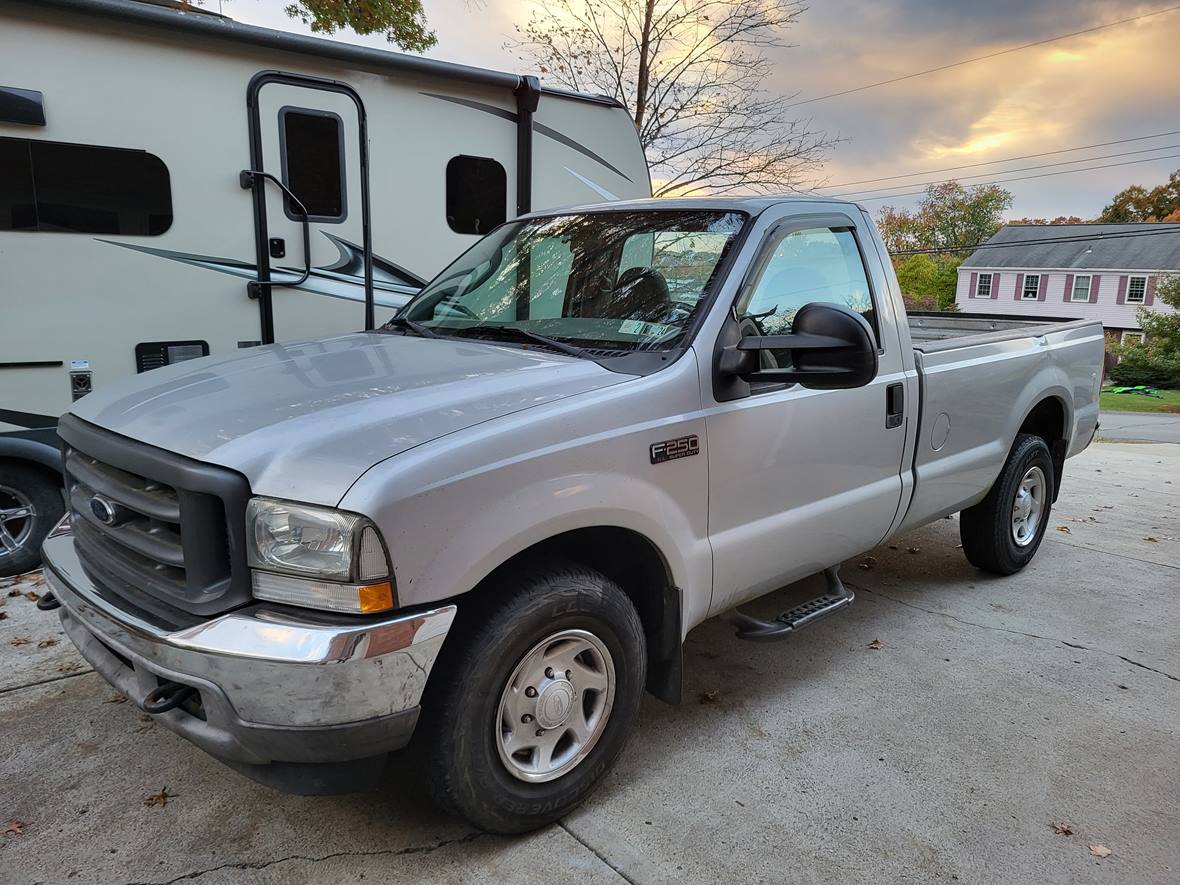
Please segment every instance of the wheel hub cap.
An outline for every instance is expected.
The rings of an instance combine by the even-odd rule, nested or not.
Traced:
[[[538,782],[553,780],[574,768],[591,752],[604,731],[613,704],[616,678],[612,656],[602,640],[586,630],[561,630],[537,644],[519,661],[502,691],[493,730],[499,758],[510,774],[523,781]]]
[[[571,682],[564,680],[551,682],[538,696],[536,708],[535,719],[539,727],[546,729],[556,728],[566,723],[573,709],[576,693]]]
[[[15,553],[27,542],[32,531],[36,511],[30,499],[19,490],[5,486],[0,486],[0,556]]]
[[[1023,547],[1031,543],[1038,534],[1044,514],[1048,487],[1045,475],[1041,468],[1035,466],[1028,469],[1018,487],[1013,504],[1011,524],[1012,537],[1017,545]]]

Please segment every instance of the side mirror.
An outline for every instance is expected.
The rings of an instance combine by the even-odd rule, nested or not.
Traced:
[[[871,327],[861,315],[843,305],[815,302],[803,306],[795,314],[790,335],[748,336],[722,350],[718,367],[721,375],[736,376],[750,383],[798,383],[810,389],[847,389],[865,386],[875,378],[878,370],[878,357]],[[760,351],[790,349],[792,366],[785,368],[762,369]]]

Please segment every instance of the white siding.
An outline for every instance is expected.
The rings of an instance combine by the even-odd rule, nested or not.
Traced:
[[[1096,303],[1065,301],[1066,271],[1047,272],[1046,296],[1044,301],[1016,300],[1015,285],[1017,273],[1044,273],[1031,269],[1027,271],[994,270],[993,287],[999,279],[998,297],[993,299],[970,298],[971,273],[990,272],[985,268],[960,268],[956,299],[960,311],[986,314],[1055,317],[1100,320],[1106,328],[1121,329],[1138,329],[1135,304],[1117,304],[1119,278],[1130,273],[1126,271],[1113,271],[1084,272],[1101,276]],[[1171,308],[1163,304],[1157,297],[1151,309],[1160,312],[1172,312]],[[1146,275],[1136,271],[1133,275]]]

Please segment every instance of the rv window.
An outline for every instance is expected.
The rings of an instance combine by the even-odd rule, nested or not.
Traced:
[[[168,169],[158,157],[143,151],[0,137],[0,230],[12,230],[134,235],[159,235],[170,227],[173,219]]]
[[[310,220],[321,222],[341,222],[346,216],[343,130],[341,118],[333,113],[284,107],[280,110],[283,174],[284,182],[306,208]],[[285,213],[293,220],[302,220],[302,215],[290,197],[284,197]]]
[[[494,159],[462,155],[451,158],[446,167],[446,215],[448,224],[453,231],[463,234],[485,234],[507,219],[507,180],[505,168]]]

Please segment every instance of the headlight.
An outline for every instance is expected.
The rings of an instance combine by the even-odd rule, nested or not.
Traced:
[[[246,517],[248,562],[252,570],[254,597],[290,604],[338,611],[371,612],[387,610],[394,606],[393,584],[385,548],[375,527],[362,516],[329,508],[265,498],[252,498],[248,504]]]

